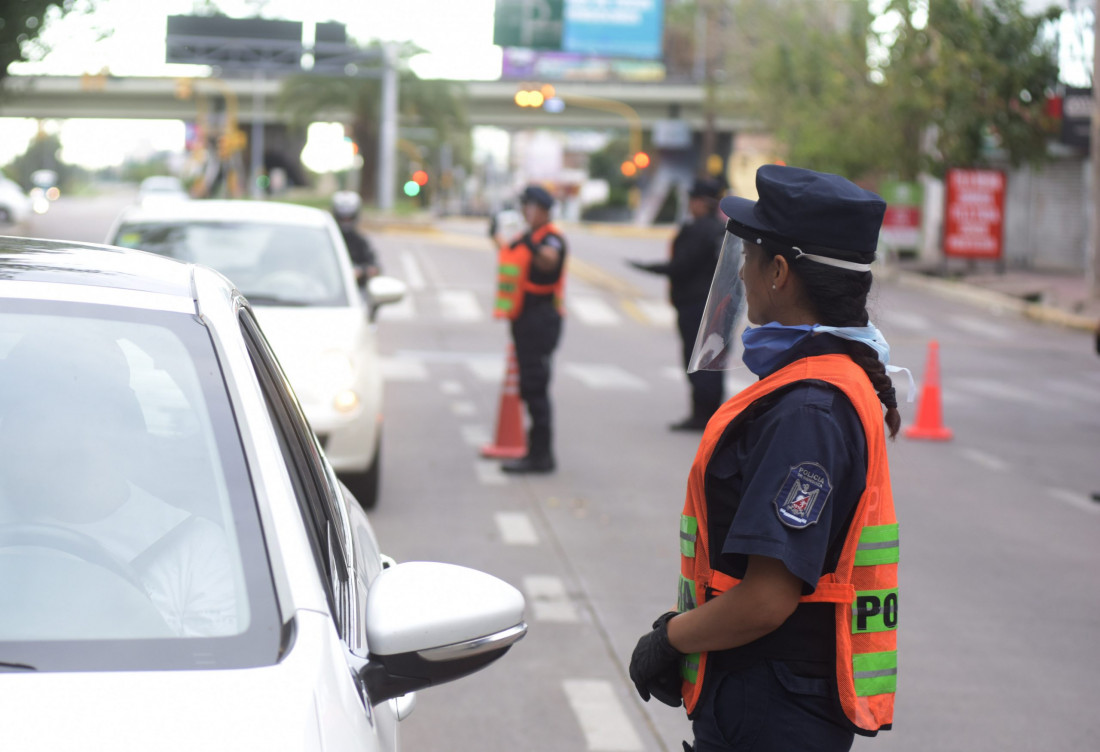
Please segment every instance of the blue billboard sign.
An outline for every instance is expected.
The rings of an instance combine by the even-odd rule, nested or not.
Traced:
[[[613,57],[656,59],[662,57],[663,0],[565,0],[561,49],[566,52]]]

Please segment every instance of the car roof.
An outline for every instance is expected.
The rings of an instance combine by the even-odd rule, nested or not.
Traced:
[[[193,265],[150,253],[101,245],[54,240],[0,236],[0,280],[7,280],[76,285],[168,295],[193,300],[191,277]]]
[[[120,218],[120,223],[199,221],[213,221],[260,222],[325,227],[331,221],[331,216],[327,211],[307,206],[278,202],[251,200],[214,200],[200,199],[195,200],[150,206],[131,207],[124,211]]]

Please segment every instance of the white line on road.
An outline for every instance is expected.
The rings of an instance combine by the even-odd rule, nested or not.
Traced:
[[[476,415],[476,406],[473,402],[467,401],[459,401],[452,403],[451,407],[452,413],[458,416],[465,417]]]
[[[532,575],[523,578],[524,591],[527,595],[527,602],[531,606],[535,620],[539,621],[573,623],[578,622],[578,615],[560,578],[551,576]]]
[[[439,293],[439,300],[443,315],[446,320],[466,323],[482,321],[485,317],[475,294],[468,290],[444,290]]]
[[[1095,403],[1100,403],[1100,390],[1086,385],[1080,384],[1070,381],[1058,379],[1047,382],[1052,391],[1065,395]]]
[[[457,381],[449,380],[441,382],[440,387],[441,390],[444,394],[453,396],[461,394],[464,392],[462,384]]]
[[[587,749],[593,752],[637,752],[643,749],[641,740],[627,717],[622,705],[619,701],[610,682],[599,680],[567,680],[562,683],[569,703],[577,719],[587,742]]]
[[[499,461],[490,459],[479,459],[475,464],[475,468],[479,482],[485,485],[503,485],[507,484],[507,478],[501,470]],[[531,542],[537,542],[537,539]]]
[[[622,319],[616,311],[610,305],[600,298],[573,295],[566,298],[567,307],[570,313],[586,325],[597,326],[614,326],[622,323]]]
[[[895,327],[901,329],[905,329],[913,331],[926,331],[930,330],[930,322],[928,318],[919,314],[891,310],[882,312],[883,323],[889,328]]]
[[[1011,339],[1012,333],[1008,328],[991,323],[979,318],[968,316],[953,316],[949,318],[951,324],[969,333],[995,340],[1004,341]]]
[[[959,378],[952,381],[952,386],[982,396],[987,396],[1014,402],[1044,405],[1049,405],[1056,401],[1042,395],[991,379],[971,378]]]
[[[479,381],[490,383],[502,383],[505,377],[506,364],[503,357],[470,357],[463,362]]]
[[[590,364],[568,363],[563,366],[564,372],[576,378],[590,388],[597,389],[620,389],[638,391],[648,391],[648,384],[640,378],[615,365],[605,364]]]
[[[498,512],[494,517],[504,543],[511,545],[537,545],[538,537],[530,518],[523,512]]]
[[[379,362],[382,375],[385,381],[402,381],[423,382],[428,380],[429,374],[423,363],[417,360],[399,357],[382,357]]]
[[[1094,502],[1085,493],[1059,488],[1048,488],[1047,493],[1050,497],[1063,502],[1078,509],[1092,514],[1096,514],[1100,513],[1100,503]]]
[[[426,286],[424,277],[419,265],[411,253],[401,253],[401,263],[404,270],[406,283],[412,290],[423,290]]]
[[[959,454],[972,462],[981,466],[989,470],[1001,472],[1007,470],[1009,466],[1007,462],[993,455],[971,448],[963,448],[959,450]]]
[[[654,325],[660,327],[672,327],[676,322],[676,311],[669,303],[649,300],[635,300],[634,303],[649,322]]]
[[[480,447],[489,443],[490,439],[490,435],[488,430],[485,426],[479,425],[463,425],[461,429],[463,440],[468,446]]]

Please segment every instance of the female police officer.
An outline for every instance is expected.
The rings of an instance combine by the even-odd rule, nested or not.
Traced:
[[[897,584],[897,532],[886,457],[882,405],[891,438],[901,423],[888,370],[888,346],[869,321],[865,305],[872,278],[870,271],[885,207],[882,199],[838,176],[771,164],[757,172],[758,202],[730,196],[721,201],[728,232],[693,356],[693,367],[722,369],[730,365],[737,312],[744,302],[751,327],[742,335],[744,364],[762,378],[724,404],[707,425],[689,476],[681,529],[681,573],[677,611],[662,615],[635,648],[629,672],[644,700],[651,695],[675,707],[683,702],[693,722],[696,752],[723,750],[848,750],[856,733],[871,735],[891,726],[896,670]]]

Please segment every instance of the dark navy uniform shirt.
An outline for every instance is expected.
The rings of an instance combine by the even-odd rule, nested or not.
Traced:
[[[750,554],[779,559],[803,584],[803,594],[810,594],[821,574],[834,571],[854,509],[866,485],[866,438],[853,404],[836,388],[821,381],[800,381],[772,393],[747,408],[728,428],[714,451],[705,476],[712,568],[742,579]],[[713,654],[715,665],[730,667],[744,666],[762,657],[832,663],[835,652],[834,604],[800,604],[793,615],[777,630],[745,646]],[[793,348],[779,367],[811,355],[846,352],[845,342],[829,335],[819,335]]]
[[[550,232],[543,237],[540,246],[548,246],[558,251],[559,257],[557,264],[551,270],[542,270],[533,261],[529,268],[529,281],[535,284],[544,285],[556,284],[563,273],[567,251],[565,240],[560,234]],[[539,306],[551,304],[554,298],[553,294],[543,294],[525,293],[524,310],[528,310],[533,306]],[[531,235],[526,233],[520,240],[527,243],[534,253],[538,251],[530,241]]]

